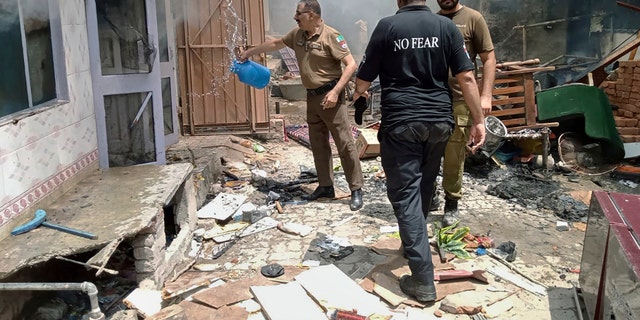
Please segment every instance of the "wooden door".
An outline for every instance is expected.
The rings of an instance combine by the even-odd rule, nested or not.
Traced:
[[[182,125],[184,134],[199,135],[216,133],[241,132],[250,133],[269,130],[269,110],[267,102],[267,89],[258,90],[241,83],[229,69],[235,55],[234,51],[240,47],[256,45],[265,41],[263,0],[183,0],[181,9],[183,18],[177,29],[178,48],[179,52],[178,65],[179,70]],[[257,62],[265,64],[264,57],[256,57]]]

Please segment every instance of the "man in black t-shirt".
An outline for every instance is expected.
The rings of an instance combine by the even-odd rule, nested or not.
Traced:
[[[401,277],[400,284],[402,291],[422,302],[435,301],[434,271],[426,226],[426,220],[442,156],[454,125],[452,113],[452,94],[448,84],[449,70],[457,78],[473,118],[469,141],[472,153],[483,144],[485,136],[483,118],[478,90],[474,75],[474,66],[466,51],[461,33],[451,20],[432,13],[423,1],[407,0],[397,0],[399,9],[395,15],[381,19],[373,32],[357,74],[354,100],[362,96],[368,96],[367,90],[374,79],[378,76],[382,89],[381,105],[382,117],[378,138],[380,142],[382,163],[387,179],[387,193],[397,219],[403,247],[412,275]]]

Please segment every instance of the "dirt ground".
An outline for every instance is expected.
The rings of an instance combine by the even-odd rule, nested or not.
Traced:
[[[476,290],[477,295],[486,297],[488,289],[496,287],[506,290],[518,290],[511,302],[513,307],[501,314],[498,319],[539,319],[568,320],[579,319],[576,300],[587,212],[592,190],[601,190],[636,194],[640,191],[611,178],[609,174],[588,175],[566,170],[552,169],[548,171],[533,169],[526,165],[509,164],[501,168],[491,162],[467,167],[464,178],[464,197],[460,204],[462,225],[469,226],[473,235],[483,235],[492,238],[495,245],[509,241],[516,243],[517,258],[512,264],[522,275],[547,288],[547,295],[540,296],[514,286],[497,275],[492,275],[490,285]],[[397,257],[396,252],[388,256],[370,253],[380,239],[380,227],[394,224],[395,218],[387,199],[381,165],[377,158],[362,160],[365,177],[364,197],[365,207],[355,214],[344,208],[348,203],[348,198],[331,201],[286,207],[288,214],[280,215],[279,219],[314,225],[318,230],[342,234],[358,244],[356,251],[347,261],[332,261],[345,273],[353,275],[362,264],[379,265]],[[238,278],[255,277],[255,270],[265,263],[275,261],[285,265],[294,266],[311,257],[322,259],[312,253],[313,241],[282,236],[278,231],[270,231],[242,239],[218,259],[203,259],[199,264],[223,265],[226,270],[233,270]],[[248,168],[259,166],[269,173],[271,178],[278,181],[292,181],[298,178],[302,167],[313,168],[310,150],[296,141],[285,141],[282,131],[265,134],[233,137],[233,139],[247,139],[258,143],[266,149],[265,153],[248,156],[231,148],[215,148],[227,170],[243,175],[243,179],[251,179]],[[293,102],[271,97],[271,117],[284,119],[285,125],[305,124],[304,102]],[[219,192],[242,193],[256,203],[264,201],[266,189],[254,188],[233,190],[219,185],[212,190],[212,199]],[[442,304],[437,303],[430,306],[402,308],[409,319],[431,319]],[[460,263],[455,267],[466,268],[482,268],[491,258],[483,257]],[[285,195],[296,199],[305,192],[311,192],[316,184],[307,184]],[[348,190],[343,175],[336,173],[336,186],[347,195]],[[563,232],[556,228],[557,221],[568,221],[569,229]],[[355,218],[342,226],[328,228],[331,222],[348,219]],[[467,315],[443,314],[444,319],[469,319]],[[213,149],[197,148],[197,142],[191,150],[198,158],[198,152],[210,153]],[[439,221],[442,213],[442,204],[439,211],[431,213],[430,221]],[[224,141],[230,137],[219,136],[202,140],[211,145],[211,140]],[[280,114],[276,114],[275,102],[280,104]]]

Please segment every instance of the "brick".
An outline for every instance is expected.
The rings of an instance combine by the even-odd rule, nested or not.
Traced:
[[[626,119],[625,127],[638,127],[640,120],[636,119]]]
[[[131,246],[135,248],[140,247],[152,247],[156,240],[156,235],[154,234],[140,234],[142,235],[137,235],[131,243]]]
[[[617,62],[619,62],[619,66],[620,68],[635,67],[635,61],[631,60],[633,61],[624,60],[621,60]]]
[[[633,85],[631,87],[631,91],[632,93],[636,93],[640,92],[640,85]],[[640,84],[640,81],[636,81],[634,81],[639,83],[637,84]]]
[[[629,111],[635,114],[636,113],[640,113],[640,109],[633,104],[625,104],[623,108],[624,110]]]
[[[614,120],[616,127],[627,127],[626,122],[627,119],[626,118],[618,117],[614,117]]]
[[[640,135],[640,128],[631,128],[625,127],[627,128],[619,128],[618,131],[621,135]]]
[[[158,267],[159,266],[164,263],[164,255],[161,255],[156,257],[152,260],[148,259],[140,260],[136,259],[135,262],[135,268],[136,272],[154,272]]]
[[[635,92],[631,92],[630,95],[630,100],[636,101],[640,100],[640,93]]]
[[[635,68],[634,66],[634,74],[640,74],[640,66],[636,66]]]
[[[621,92],[620,91],[619,96],[624,99],[629,99],[630,97],[630,91],[623,91],[625,92]]]
[[[622,109],[623,114],[622,115],[627,118],[632,118],[634,115],[634,113],[629,111],[623,110]]]
[[[617,92],[618,90],[618,95],[620,95],[620,93],[629,92],[630,92],[631,88],[631,86],[629,85],[622,85],[618,84],[616,87]]]
[[[632,136],[621,135],[620,137],[623,142],[623,143],[627,143],[634,142]]]
[[[616,90],[613,88],[609,87],[605,89],[605,93],[611,97],[615,97],[616,95]]]
[[[640,135],[620,135],[621,138],[624,143],[636,142],[640,142]]]
[[[603,89],[604,89],[608,88],[611,82],[609,81],[603,81],[600,85],[599,87]]]
[[[640,80],[640,73],[634,73],[633,77],[631,78],[634,80],[633,85],[636,85],[638,80]],[[640,70],[639,68],[638,70]]]

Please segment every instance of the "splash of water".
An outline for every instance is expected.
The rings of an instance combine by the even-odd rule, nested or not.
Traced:
[[[202,94],[192,93],[190,95],[200,98],[210,95],[218,97],[224,92],[223,88],[227,83],[232,74],[230,68],[239,53],[239,48],[246,48],[246,41],[245,30],[247,30],[246,22],[239,16],[235,9],[231,0],[225,0],[225,4],[221,4],[221,19],[225,27],[224,42],[226,50],[223,54],[224,58],[213,64],[208,63],[208,65],[216,76],[210,81],[211,91]]]

